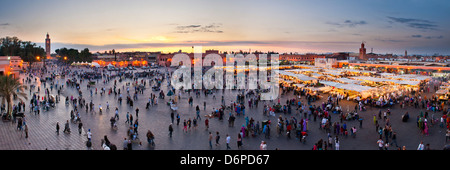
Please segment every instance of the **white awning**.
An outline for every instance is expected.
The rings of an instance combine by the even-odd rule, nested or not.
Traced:
[[[415,86],[421,83],[418,81],[412,81],[404,80],[402,81],[398,81],[398,83],[396,84],[409,85]]]
[[[370,90],[375,89],[375,88],[367,86],[365,86],[354,84],[343,84],[335,82],[327,81],[321,81],[319,82],[325,85],[334,87],[340,89],[349,90],[353,91],[362,92]]]
[[[305,75],[301,74],[297,74],[290,72],[289,72],[278,70],[277,73],[283,75],[290,76],[298,79],[302,81],[308,81],[315,80],[318,78],[309,77]]]
[[[92,62],[91,65],[93,67],[100,67],[100,65],[96,62]]]
[[[306,85],[304,84],[294,84],[294,86],[299,87],[304,87]]]
[[[419,81],[405,80],[397,80],[391,79],[379,78],[363,76],[360,76],[356,77],[351,77],[351,78],[360,80],[365,81],[365,80],[377,82],[391,82],[396,84],[405,85],[412,85],[414,86],[419,84],[420,83]]]
[[[335,80],[341,81],[339,82],[343,82],[349,84],[359,84],[363,81],[356,80],[345,78],[338,78]]]
[[[436,94],[445,94],[449,91],[448,90],[444,89],[438,89],[440,90],[436,91]]]

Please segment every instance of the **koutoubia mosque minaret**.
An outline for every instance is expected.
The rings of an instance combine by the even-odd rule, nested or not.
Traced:
[[[49,34],[47,33],[45,41],[45,44],[46,58],[49,59],[51,58],[50,54],[51,56],[50,50],[51,52],[51,45],[50,47],[51,42],[50,41]]]

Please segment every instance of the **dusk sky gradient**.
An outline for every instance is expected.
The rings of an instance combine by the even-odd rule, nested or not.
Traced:
[[[307,53],[348,52],[357,52],[362,41],[366,42],[367,51],[373,48],[374,53],[387,54],[385,53],[403,54],[406,49],[409,54],[450,54],[450,2],[446,0],[354,0],[341,1],[335,0],[307,1],[282,0],[276,1],[254,0],[244,1],[240,0],[214,1],[201,0],[191,1],[143,1],[133,0],[129,1],[111,0],[66,0],[62,1],[52,0],[1,0],[0,5],[0,37],[15,36],[22,40],[31,41],[43,47],[45,36],[48,31],[52,42],[52,51],[62,47],[82,49],[89,48],[91,52],[110,50],[123,51],[153,51],[172,52],[180,50],[191,52],[191,46],[202,45],[204,49],[217,49],[221,51],[229,51],[248,50]]]

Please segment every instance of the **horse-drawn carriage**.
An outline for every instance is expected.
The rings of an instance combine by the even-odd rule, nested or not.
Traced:
[[[50,96],[48,102],[50,107],[55,107],[56,101],[56,100],[55,96],[51,95]]]
[[[160,86],[155,85],[155,86],[152,87],[152,90],[155,91],[159,91],[160,90]]]
[[[280,113],[278,112],[283,112],[283,109],[281,105],[279,104],[275,104],[273,107],[275,112]]]
[[[13,112],[12,117],[13,115],[14,120],[15,119],[19,117],[23,118],[24,117],[24,113],[22,112]]]
[[[91,88],[89,87],[95,86],[96,82],[94,81],[89,81],[87,85],[87,88]]]

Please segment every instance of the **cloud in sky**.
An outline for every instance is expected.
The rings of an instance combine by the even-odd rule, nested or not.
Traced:
[[[331,25],[337,26],[340,27],[354,27],[362,25],[364,25],[368,24],[367,22],[363,20],[359,21],[346,20],[342,22],[326,22],[326,24]]]
[[[174,29],[176,29],[175,33],[194,33],[201,32],[218,33],[223,33],[222,29],[221,31],[220,29],[222,25],[223,24],[211,23],[213,24],[203,25],[196,25],[198,24],[186,25],[178,26]]]
[[[187,25],[185,26],[177,26],[176,28],[180,30],[188,29],[193,28],[197,28],[202,26],[200,25]]]
[[[441,35],[439,36],[426,36],[425,39],[442,39],[445,37]]]
[[[435,22],[427,20],[421,19],[408,18],[404,18],[388,16],[386,17],[390,20],[387,22],[392,23],[398,23],[403,24],[411,28],[417,29],[422,31],[433,30],[437,30],[438,25]]]
[[[418,34],[416,35],[411,35],[412,38],[417,38],[432,39],[442,39],[445,37],[443,35],[435,36],[425,36]]]
[[[406,40],[394,39],[388,38],[386,39],[374,39],[377,41],[386,42],[393,43],[397,43],[408,42]]]

